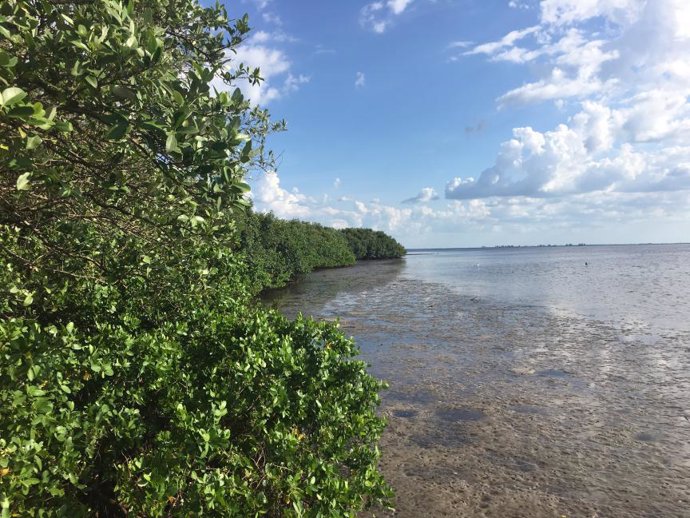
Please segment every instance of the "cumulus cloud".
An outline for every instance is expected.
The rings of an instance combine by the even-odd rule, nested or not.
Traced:
[[[310,199],[295,189],[291,192],[281,187],[279,177],[277,173],[272,170],[261,175],[255,183],[251,192],[252,199],[257,209],[263,212],[271,212],[284,219],[303,218],[308,217],[311,211],[309,207]]]
[[[392,13],[396,15],[400,14],[411,4],[413,0],[388,0],[387,4]]]
[[[640,239],[639,235],[630,230],[632,225],[648,224],[652,220],[656,226],[687,221],[690,216],[690,191],[666,189],[649,193],[592,191],[567,197],[511,196],[440,201],[432,205],[419,203],[403,206],[385,203],[377,199],[365,201],[343,196],[334,201],[327,195],[309,196],[295,189],[283,187],[277,173],[271,172],[253,181],[252,196],[256,210],[262,212],[272,211],[279,217],[313,221],[336,228],[353,227],[367,227],[388,232],[407,246],[437,246],[439,242],[447,243],[465,235],[470,241],[457,240],[451,243],[468,245],[506,243],[562,242],[563,232],[572,235],[604,225],[611,225],[618,229],[626,228],[632,239]],[[529,135],[525,132],[525,140],[534,150],[546,145],[537,135]],[[686,167],[670,177],[666,181],[687,181],[690,168]],[[424,188],[425,197],[433,197],[432,188]],[[617,234],[610,237],[610,241],[620,240],[621,236]],[[583,223],[583,215],[588,217]]]
[[[478,178],[457,176],[446,185],[446,197],[452,199],[469,199],[496,196],[521,196],[542,197],[559,196],[597,191],[614,192],[639,192],[690,189],[690,146],[669,146],[662,150],[639,148],[634,143],[645,142],[651,135],[666,134],[679,125],[663,119],[655,125],[653,121],[631,126],[632,116],[641,108],[613,109],[598,103],[588,101],[582,104],[582,110],[569,120],[569,124],[560,124],[553,131],[539,132],[530,127],[513,129],[513,138],[503,143],[494,165],[481,173]]]
[[[414,0],[380,0],[365,5],[360,11],[360,16],[359,20],[362,27],[379,34],[384,33],[393,23],[395,18],[403,13]]]
[[[547,132],[525,127],[514,129],[512,138],[501,145],[494,164],[478,175],[458,176],[447,183],[446,198],[464,200],[497,197],[518,197],[538,199],[560,198],[606,192],[611,203],[633,194],[656,193],[690,190],[690,102],[690,66],[686,58],[690,53],[690,3],[684,0],[541,0],[539,25],[513,31],[497,41],[481,44],[464,51],[464,55],[482,55],[493,61],[540,65],[533,70],[547,70],[538,79],[508,91],[497,100],[499,107],[553,101],[564,110],[568,98],[576,108],[564,122]]]
[[[429,187],[425,187],[415,196],[411,198],[405,200],[401,203],[424,203],[437,200],[439,199],[439,196],[435,189]]]
[[[251,102],[258,105],[263,105],[297,91],[303,85],[310,81],[310,77],[304,74],[296,74],[292,72],[292,64],[286,52],[274,45],[292,41],[290,37],[281,32],[275,32],[257,31],[254,35],[240,45],[232,56],[231,68],[240,63],[244,64],[250,69],[259,68],[261,76],[264,80],[258,84],[251,84],[246,80],[237,80],[237,85]],[[227,87],[219,77],[212,81],[211,85],[219,91],[224,91]]]

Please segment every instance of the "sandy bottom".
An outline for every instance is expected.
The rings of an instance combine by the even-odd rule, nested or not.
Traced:
[[[394,269],[381,271],[380,283],[362,282],[356,273],[320,272],[297,290],[289,291],[277,304],[289,313],[298,307],[325,319],[339,314],[343,330],[356,338],[374,374],[390,382],[381,410],[389,422],[381,444],[383,472],[396,492],[395,510],[374,509],[361,516],[436,517],[690,517],[690,336],[678,332],[654,333],[635,322],[606,323],[553,312],[541,307],[508,306],[463,296],[438,285],[400,278]]]

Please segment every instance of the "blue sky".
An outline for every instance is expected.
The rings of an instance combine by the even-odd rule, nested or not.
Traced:
[[[253,33],[240,49],[237,58],[261,69],[266,80],[259,88],[244,88],[252,100],[288,122],[288,132],[271,137],[270,146],[280,157],[277,172],[252,174],[255,209],[336,226],[366,226],[388,231],[408,247],[465,246],[583,242],[671,242],[690,241],[690,4],[685,0],[387,0],[374,1],[246,0],[226,3],[231,16],[249,12]]]

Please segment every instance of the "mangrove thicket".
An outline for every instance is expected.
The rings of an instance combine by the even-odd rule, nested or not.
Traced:
[[[253,303],[248,263],[257,249],[244,253],[240,247],[263,239],[260,271],[272,278],[274,245],[261,229],[262,219],[250,230],[237,221],[247,206],[245,175],[251,168],[270,167],[272,156],[264,147],[265,135],[282,127],[234,88],[240,80],[259,82],[261,73],[234,62],[234,51],[250,31],[246,17],[230,20],[222,6],[204,7],[194,0],[3,0],[0,9],[0,516],[349,516],[369,503],[385,500],[389,492],[377,467],[377,443],[385,423],[376,414],[381,383],[368,374],[355,346],[333,323],[320,323],[301,317],[293,321]],[[325,241],[333,262],[352,261],[351,251],[337,245],[335,236],[315,226],[310,231]],[[316,266],[308,255],[294,260],[298,271]],[[223,85],[216,94],[208,84]]]

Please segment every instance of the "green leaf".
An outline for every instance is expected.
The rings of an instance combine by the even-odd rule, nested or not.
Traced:
[[[72,43],[72,45],[80,49],[84,50],[88,52],[90,51],[89,47],[81,41],[77,40],[74,40],[70,43]]]
[[[173,90],[172,94],[175,101],[179,106],[183,106],[185,104],[185,100],[181,93],[176,90]]]
[[[112,91],[114,95],[122,99],[133,100],[133,101],[137,100],[137,96],[135,92],[127,87],[117,85],[112,87]]]
[[[11,68],[17,65],[17,61],[18,61],[16,57],[11,56],[6,52],[0,48],[0,66],[5,67]]]
[[[123,138],[127,132],[129,125],[125,123],[125,124],[120,123],[115,125],[110,128],[106,134],[106,138],[110,140],[119,140]]]
[[[81,64],[79,61],[75,61],[70,71],[71,75],[77,77],[77,76],[81,75]]]
[[[32,175],[30,171],[19,176],[16,182],[16,186],[17,190],[21,191],[24,190],[28,190],[30,186],[30,179]]]
[[[73,127],[70,121],[59,121],[54,124],[54,126],[58,131],[65,132],[69,132],[73,131]]]
[[[16,87],[10,87],[2,91],[0,102],[1,101],[2,106],[8,107],[13,105],[19,102],[27,96],[27,93],[20,88]]]
[[[243,192],[249,192],[251,189],[250,185],[246,184],[248,183],[240,182],[236,182],[234,185],[239,188],[240,191]]]
[[[95,89],[98,88],[98,83],[97,79],[93,76],[90,75],[85,77],[86,82],[90,85]]]
[[[180,152],[180,150],[178,146],[176,137],[175,133],[170,132],[166,140],[166,151],[170,153],[171,152]]]
[[[10,109],[8,113],[9,117],[26,119],[33,116],[35,112],[34,107],[29,105],[25,105],[21,106],[16,106]]]
[[[27,138],[26,147],[27,150],[32,150],[36,148],[41,144],[42,140],[39,136],[35,135]]]

